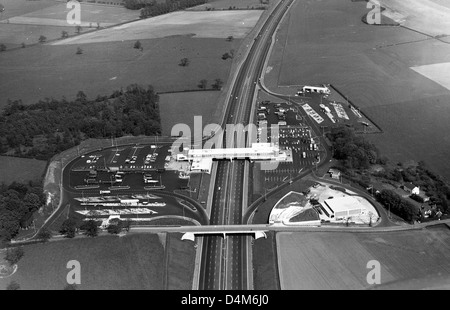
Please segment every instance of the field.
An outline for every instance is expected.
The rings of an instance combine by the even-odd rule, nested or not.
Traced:
[[[189,289],[192,285],[195,252],[191,243],[180,244],[178,234],[174,235],[139,234],[119,238],[111,236],[60,241],[34,245],[25,246],[25,255],[18,264],[18,272],[8,279],[0,279],[0,289],[4,289],[11,280],[15,280],[23,289],[54,290],[62,289],[67,285],[66,276],[69,271],[66,267],[67,262],[71,260],[79,260],[81,267],[81,284],[77,287],[84,290],[101,289],[141,289],[162,290],[166,284],[172,289],[182,288]]]
[[[5,11],[0,14],[0,20],[5,20],[13,17],[18,16],[40,10],[50,7],[54,6],[58,3],[53,0],[30,1],[26,0],[2,0],[1,4],[5,7]]]
[[[5,156],[0,156],[0,183],[10,184],[14,181],[25,183],[31,180],[34,181],[41,181],[44,175],[47,162],[39,160],[13,157]]]
[[[410,0],[406,2],[401,0],[380,0],[381,5],[386,7],[403,16],[405,20],[403,25],[418,31],[426,33],[432,36],[441,35],[450,35],[450,5],[441,0]]]
[[[128,10],[122,7],[115,7],[103,6],[81,3],[81,26],[87,26],[91,23],[95,25],[98,21],[101,26],[112,26],[110,25],[126,22],[132,20],[139,19],[140,11]],[[22,15],[9,18],[8,21],[11,24],[28,24],[55,25],[73,27],[75,27],[67,23],[67,18],[68,14],[71,10],[71,8],[67,8],[65,3],[58,3],[54,5]]]
[[[450,63],[437,63],[439,64],[434,64],[421,66],[413,67],[411,69],[421,74],[431,80],[441,85],[450,91]]]
[[[193,275],[194,271],[196,250],[192,242],[181,240],[182,234],[170,234],[166,242],[167,255],[166,280],[166,285],[164,289],[173,290],[192,290]]]
[[[218,10],[223,9],[229,9],[230,6],[235,7],[239,9],[245,9],[255,7],[253,8],[258,8],[262,6],[267,7],[267,4],[263,5],[261,4],[260,0],[238,0],[240,1],[232,0],[210,0],[208,3],[194,7],[188,10],[206,10],[206,8],[210,8]],[[275,0],[268,1],[269,3],[274,1]]]
[[[450,140],[441,137],[438,133],[450,131],[450,125],[447,121],[450,114],[450,92],[446,88],[410,68],[415,67],[444,63],[449,61],[450,48],[448,44],[402,27],[375,26],[364,24],[361,20],[362,16],[367,13],[366,2],[336,1],[327,0],[319,2],[295,2],[279,30],[265,79],[267,85],[273,89],[286,90],[289,85],[332,83],[383,130],[384,134],[367,135],[368,139],[377,144],[383,154],[388,156],[394,162],[412,159],[426,161],[432,169],[450,179],[450,168],[444,155],[450,147]]]
[[[388,233],[328,233],[324,232],[304,233],[277,233],[277,239],[278,259],[280,272],[281,289],[365,289],[375,287],[367,283],[366,278],[369,271],[366,264],[372,260],[377,260],[381,267],[381,285],[396,281],[400,283],[404,280],[422,279],[431,275],[441,275],[445,277],[448,285],[450,270],[450,230],[445,225],[440,228],[435,228],[411,231]]]
[[[87,43],[110,42],[128,40],[136,40],[151,39],[172,36],[192,36],[198,38],[224,38],[231,36],[238,38],[242,38],[246,36],[256,24],[262,13],[261,9],[247,11],[204,11],[200,12],[196,11],[182,11],[170,13],[122,25],[72,38],[54,43],[54,45],[83,44]]]
[[[162,135],[170,136],[171,134],[172,127],[177,124],[187,124],[191,130],[191,134],[194,135],[194,116],[202,116],[202,131],[205,125],[218,121],[213,118],[217,107],[217,101],[220,95],[220,91],[200,91],[198,92],[191,92],[169,93],[160,95],[160,107],[162,130]]]
[[[52,1],[32,1],[18,0],[16,1],[9,0],[1,2],[5,5],[5,10],[0,16],[0,43],[5,44],[7,48],[11,48],[19,46],[23,43],[27,45],[38,43],[38,39],[42,34],[49,40],[60,39],[62,31],[67,31],[70,36],[75,35],[76,31],[75,26],[67,24],[67,15],[69,11],[64,3]],[[81,3],[81,33],[94,30],[97,26],[97,22],[103,27],[132,20],[139,19],[139,11],[132,11],[121,7],[101,6]]]
[[[275,232],[267,232],[267,239],[263,238],[254,241],[253,251],[254,283],[254,290],[280,290],[280,282],[278,274],[277,257],[277,250],[275,244]]]
[[[237,49],[240,43],[238,39],[228,42],[224,39],[194,39],[182,36],[148,40],[141,40],[143,51],[138,50],[133,48],[134,42],[114,42],[82,45],[83,55],[75,55],[77,47],[72,45],[58,46],[41,45],[2,54],[0,67],[2,71],[0,90],[2,97],[0,107],[6,103],[8,98],[13,100],[20,99],[26,104],[31,104],[47,97],[73,99],[79,90],[84,91],[89,98],[94,98],[98,95],[109,95],[114,91],[133,83],[144,85],[152,84],[157,92],[198,89],[198,84],[201,79],[207,79],[211,83],[217,78],[227,81],[231,64],[230,60],[225,61],[221,59],[222,54],[232,49]],[[190,65],[185,67],[179,66],[180,60],[185,57],[190,60]]]
[[[67,31],[69,35],[75,35],[76,31],[75,27],[49,26],[43,25],[9,24],[0,24],[0,43],[5,45],[8,49],[18,47],[23,43],[27,46],[38,43],[41,35],[45,36],[48,40],[57,39],[61,37],[62,31]],[[90,30],[92,31],[94,29],[83,28],[83,32]],[[6,53],[1,55],[3,60],[3,58]]]

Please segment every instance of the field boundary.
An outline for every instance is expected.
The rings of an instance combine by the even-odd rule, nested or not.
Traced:
[[[169,91],[157,92],[158,95],[169,94],[179,93],[194,92],[199,92],[216,91],[221,91],[221,89],[209,88],[205,88],[207,89],[191,89],[181,90]]]
[[[384,133],[384,131],[377,123],[373,121],[373,119],[369,117],[366,113],[362,112],[361,108],[352,101],[340,91],[337,87],[332,84],[329,84],[331,88],[332,88],[342,97],[347,99],[348,103],[358,109],[358,111],[362,113],[379,131],[367,132],[363,133],[366,134],[379,134]]]

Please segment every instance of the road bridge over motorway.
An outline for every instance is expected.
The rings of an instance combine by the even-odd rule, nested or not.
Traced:
[[[223,235],[224,240],[229,234],[249,234],[253,235],[254,239],[258,239],[263,237],[267,238],[265,231],[259,230],[241,230],[237,229],[239,230],[227,231],[203,231],[191,232],[187,232],[182,236],[181,240],[190,240],[195,242],[195,237],[197,236],[212,235],[210,234],[218,235],[216,234]]]
[[[305,232],[342,232],[365,233],[371,233],[390,232],[422,229],[433,226],[440,225],[446,225],[450,227],[450,219],[444,219],[416,224],[381,227],[358,226],[348,227],[327,225],[317,226],[282,225],[264,224],[229,225],[213,225],[191,226],[135,226],[130,228],[130,233],[187,233],[210,234],[238,234],[239,232],[246,233],[254,233],[258,231],[266,232],[270,231],[283,232],[281,231],[292,232],[300,231]]]

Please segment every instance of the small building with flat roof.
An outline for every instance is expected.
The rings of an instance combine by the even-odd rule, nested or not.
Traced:
[[[212,158],[200,158],[202,159],[197,159],[193,160],[191,164],[190,171],[194,173],[197,172],[202,173],[206,173],[210,174],[212,166],[212,162],[213,162]]]

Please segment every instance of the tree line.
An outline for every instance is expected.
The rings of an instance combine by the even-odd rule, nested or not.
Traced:
[[[375,173],[376,176],[381,177],[398,182],[409,182],[420,187],[420,191],[425,192],[430,198],[430,203],[435,205],[440,209],[445,212],[449,209],[450,199],[450,187],[442,177],[429,169],[424,161],[419,161],[417,165],[410,165],[406,167],[399,163],[396,168],[386,169],[383,171]]]
[[[163,3],[159,3],[154,0],[152,1],[126,0],[125,5],[126,8],[135,9],[141,9],[140,18],[147,18],[169,13],[172,12],[186,9],[187,8],[207,3],[207,0],[167,0]]]
[[[91,220],[83,221],[72,217],[65,220],[61,225],[59,232],[67,238],[74,238],[79,231],[82,231],[85,236],[92,237],[96,237],[99,232],[99,226],[101,225],[101,221]],[[113,219],[109,221],[109,224],[106,229],[108,233],[113,234],[119,234],[123,231],[128,232],[131,226],[131,220]]]
[[[72,101],[51,99],[41,100],[37,103],[30,105],[25,105],[20,101],[9,101],[4,110],[0,115],[0,154],[8,152],[9,155],[42,159],[46,160],[57,154],[78,144],[83,140],[89,138],[108,138],[113,136],[118,137],[125,135],[159,135],[161,131],[159,108],[159,98],[151,85],[146,88],[133,83],[124,89],[118,90],[109,96],[100,96],[90,101],[82,91],[78,92],[76,99]]]
[[[450,188],[444,179],[429,169],[423,161],[419,161],[417,165],[412,165],[405,167],[400,163],[393,167],[386,165],[389,160],[386,156],[382,156],[376,146],[366,140],[361,136],[356,136],[353,130],[344,126],[333,128],[327,136],[332,143],[333,157],[339,160],[346,178],[360,185],[364,188],[369,188],[371,180],[365,171],[372,165],[377,164],[385,166],[381,171],[373,172],[373,176],[401,183],[412,183],[420,187],[421,191],[426,193],[430,198],[430,203],[436,205],[437,208],[444,212],[448,212],[450,201]],[[386,190],[382,190],[377,199],[394,213],[409,222],[418,218],[418,214],[415,206],[410,202],[392,191]],[[357,171],[362,172],[362,176],[355,175],[352,171]]]
[[[33,222],[33,213],[45,204],[45,197],[43,193],[43,189],[41,185],[30,182],[26,184],[14,182],[7,186],[3,184],[0,187],[0,242],[3,244],[8,242],[17,235],[20,229],[29,227]]]
[[[404,199],[396,193],[394,191],[390,190],[383,189],[376,197],[379,202],[387,208],[391,212],[404,219],[409,222],[414,221],[418,219],[418,209],[411,203]]]
[[[380,155],[377,147],[360,136],[356,136],[353,130],[347,127],[343,126],[332,128],[331,132],[326,135],[332,143],[333,153],[333,157],[341,161],[345,168],[352,169],[367,169],[372,164],[379,163],[384,160]]]

